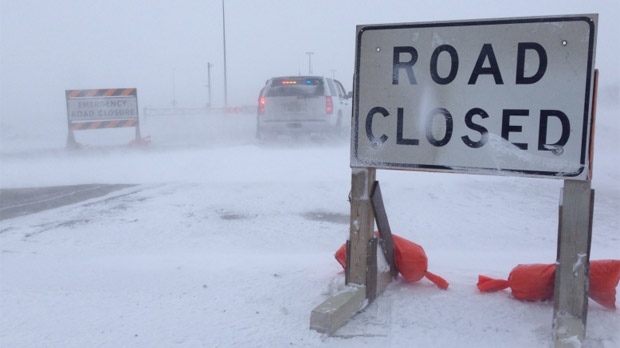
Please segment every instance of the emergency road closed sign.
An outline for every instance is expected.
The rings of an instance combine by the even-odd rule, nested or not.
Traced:
[[[588,180],[590,158],[594,69],[598,14],[582,15],[444,22],[357,26],[356,59],[354,84],[355,94],[351,148],[351,166],[380,168],[504,174],[566,178]]]
[[[99,120],[134,120],[138,119],[137,89],[133,88],[116,88],[114,89],[103,89],[69,90],[66,91],[67,108],[68,118],[70,122],[92,121]]]

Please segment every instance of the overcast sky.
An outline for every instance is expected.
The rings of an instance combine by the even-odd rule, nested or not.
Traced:
[[[138,87],[139,107],[171,107],[174,99],[179,107],[203,107],[207,102],[207,63],[212,63],[211,76],[213,106],[222,106],[224,102],[222,0],[86,0],[80,1],[0,0],[0,115],[3,120],[47,118],[66,122],[65,89]],[[601,86],[619,85],[620,2],[616,0],[524,0],[516,1],[474,0],[417,1],[413,0],[225,0],[228,97],[229,105],[253,105],[261,86],[270,76],[308,74],[310,57],[314,74],[334,76],[350,89],[354,67],[355,25],[362,24],[441,21],[445,20],[595,13],[600,13],[596,65],[601,71]]]

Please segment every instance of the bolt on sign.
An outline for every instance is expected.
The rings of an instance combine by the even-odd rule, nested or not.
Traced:
[[[355,76],[354,81],[355,95],[351,149],[351,166],[381,168],[551,177],[584,180],[589,178],[591,148],[593,84],[598,14],[443,22],[365,25],[357,26]]]

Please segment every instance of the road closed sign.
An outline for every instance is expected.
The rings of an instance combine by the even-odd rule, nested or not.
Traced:
[[[588,179],[590,164],[595,51],[598,14],[444,22],[365,25],[357,26],[355,76],[354,81],[355,95],[351,143],[351,167],[364,167],[550,177],[584,180]]]
[[[138,120],[138,115],[137,92],[136,88],[114,88],[112,89],[102,89],[66,90],[67,109],[69,122],[76,122],[102,120]]]

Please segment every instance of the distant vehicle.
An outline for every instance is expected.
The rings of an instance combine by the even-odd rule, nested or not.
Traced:
[[[259,95],[257,115],[257,138],[263,139],[282,134],[342,134],[350,129],[351,107],[352,92],[347,93],[342,84],[337,80],[320,76],[288,76],[284,77],[275,77],[268,80]]]

